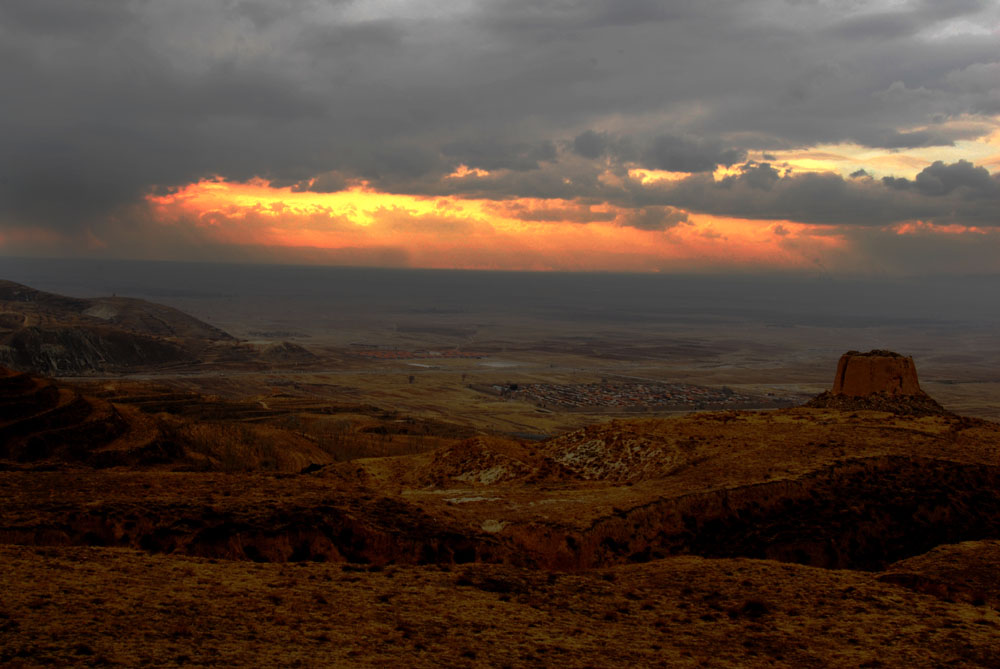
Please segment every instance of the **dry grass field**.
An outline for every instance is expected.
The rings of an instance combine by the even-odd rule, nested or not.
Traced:
[[[677,557],[651,563],[584,572],[549,572],[490,565],[369,568],[335,564],[257,564],[144,553],[126,549],[1,547],[0,574],[8,586],[0,610],[0,660],[7,666],[396,666],[541,667],[650,666],[868,667],[995,666],[1000,660],[1000,614],[983,604],[948,602],[859,572],[835,571],[756,560]]]

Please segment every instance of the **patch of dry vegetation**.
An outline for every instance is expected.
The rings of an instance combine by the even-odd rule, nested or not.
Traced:
[[[124,549],[70,548],[0,547],[0,576],[8,585],[0,612],[0,661],[8,666],[82,665],[289,666],[652,666],[834,666],[996,666],[1000,661],[1000,614],[987,607],[941,601],[860,573],[831,571],[751,560],[709,560],[687,557],[593,572],[566,574],[483,565],[449,569],[389,566],[378,570],[327,564],[290,565],[216,562],[186,557],[152,556]]]
[[[965,542],[937,547],[927,553],[903,560],[892,565],[878,578],[883,581],[898,584],[951,601],[971,603],[978,606],[986,605],[1000,610],[1000,541],[995,540]]]

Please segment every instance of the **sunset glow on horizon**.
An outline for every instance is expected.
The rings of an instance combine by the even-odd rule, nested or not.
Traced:
[[[191,224],[214,243],[324,249],[397,249],[410,267],[465,269],[643,271],[696,270],[700,267],[796,269],[814,266],[818,257],[845,252],[846,240],[824,227],[786,221],[760,221],[700,215],[662,229],[651,230],[628,226],[629,210],[608,204],[585,205],[570,201],[533,199],[493,200],[380,193],[361,183],[341,192],[319,193],[276,187],[261,179],[239,184],[216,179],[187,185],[170,194],[146,196],[158,224],[165,226]],[[589,222],[578,222],[583,211]]]

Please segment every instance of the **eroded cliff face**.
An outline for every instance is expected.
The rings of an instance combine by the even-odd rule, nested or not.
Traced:
[[[905,357],[890,351],[873,350],[867,353],[849,352],[843,355],[839,361],[832,391],[835,394],[863,397],[876,393],[885,393],[891,395],[922,395],[912,357]]]

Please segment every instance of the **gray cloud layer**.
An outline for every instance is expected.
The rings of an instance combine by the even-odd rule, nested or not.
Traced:
[[[466,3],[257,0],[175,0],[4,0],[0,13],[0,226],[46,226],[73,231],[156,189],[216,175],[238,180],[259,176],[301,188],[332,191],[359,177],[386,189],[496,197],[564,197],[636,207],[635,226],[655,227],[680,220],[674,208],[727,215],[873,225],[914,218],[996,226],[997,178],[968,163],[934,164],[914,180],[778,174],[770,165],[745,164],[741,175],[717,184],[707,174],[718,166],[744,164],[748,150],[774,150],[848,141],[889,149],[948,145],[989,132],[994,126],[974,119],[1000,113],[1000,65],[996,31],[1000,18],[996,3],[971,0],[911,0],[907,2],[798,0],[556,1],[502,0]],[[607,169],[623,175],[627,165],[695,173],[686,180],[652,188],[606,186],[597,177]],[[488,179],[440,179],[461,164],[504,173]]]
[[[966,161],[947,164],[938,161],[921,171],[914,180],[889,177],[877,181],[862,175],[847,179],[831,173],[781,174],[768,163],[748,163],[741,166],[741,173],[716,182],[709,176],[696,175],[681,181],[664,183],[658,187],[635,189],[634,200],[650,204],[669,204],[683,208],[718,215],[760,219],[780,219],[819,224],[876,226],[915,220],[944,225],[1000,226],[1000,177]]]

